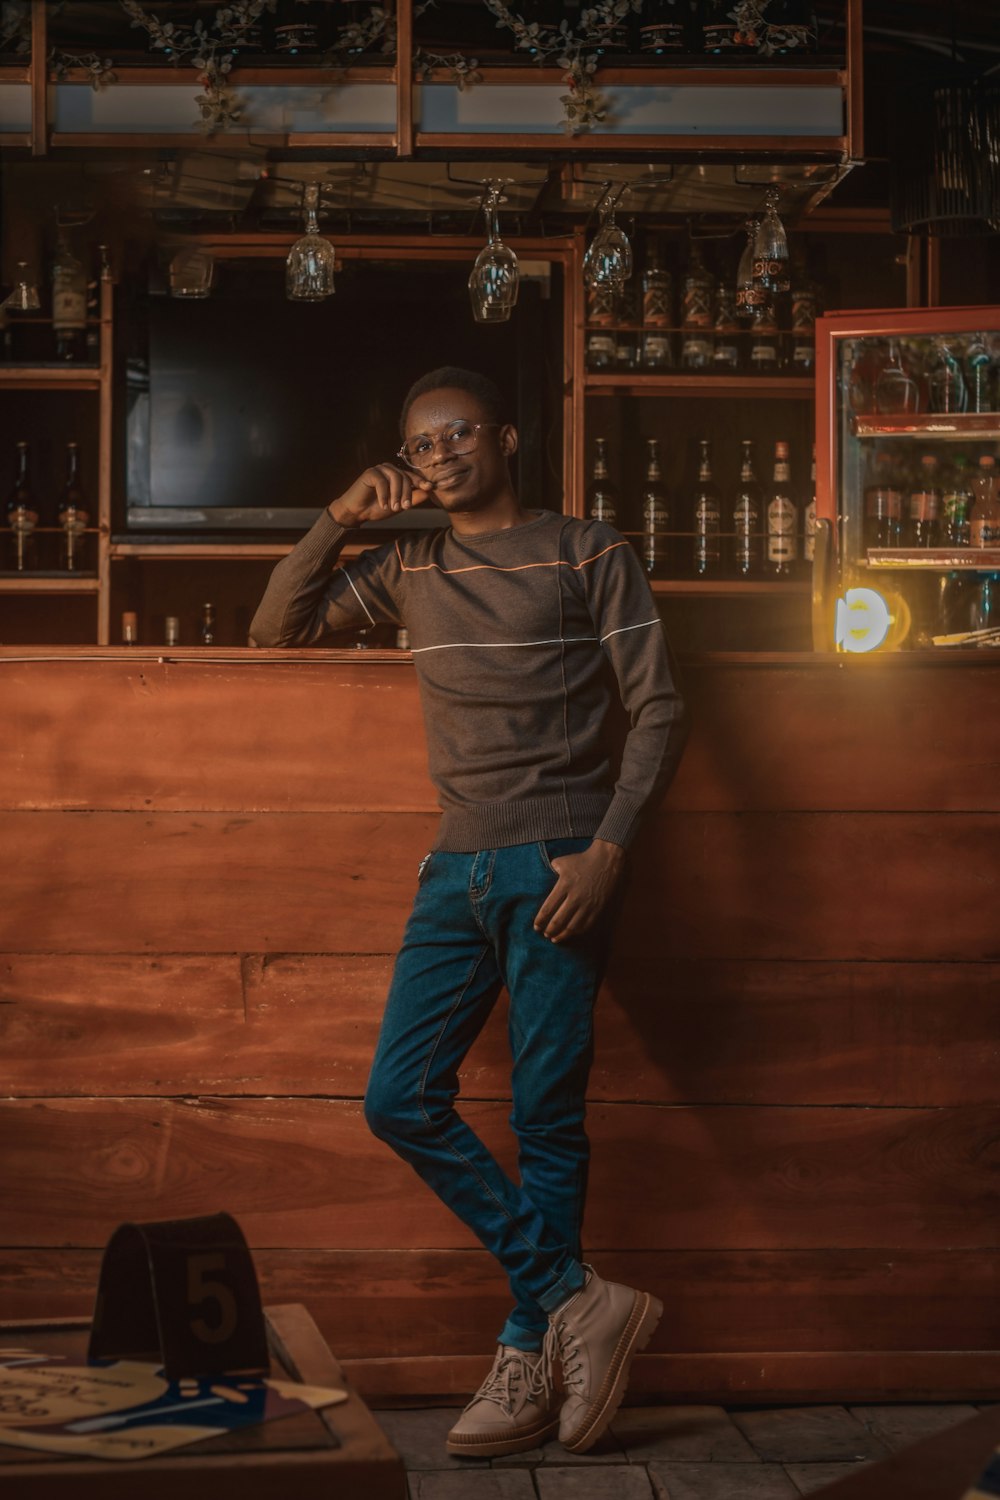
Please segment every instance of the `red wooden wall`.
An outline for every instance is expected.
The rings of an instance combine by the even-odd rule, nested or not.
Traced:
[[[695,726],[681,773],[632,860],[629,898],[602,1003],[589,1115],[594,1154],[586,1246],[602,1273],[656,1290],[667,1311],[633,1388],[677,1401],[992,1396],[1000,1378],[998,1277],[1000,1128],[999,675],[988,661],[718,658],[685,667]],[[391,653],[198,652],[163,663],[151,652],[7,652],[0,653],[0,1317],[88,1312],[102,1246],[118,1221],[231,1210],[250,1239],[267,1301],[304,1300],[368,1397],[465,1396],[482,1375],[508,1300],[501,1275],[463,1228],[365,1127],[360,1102],[392,959],[435,822],[412,665]],[[464,1069],[467,1115],[510,1163],[503,1004]]]

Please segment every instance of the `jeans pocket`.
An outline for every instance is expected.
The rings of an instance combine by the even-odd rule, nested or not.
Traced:
[[[558,872],[551,863],[553,859],[571,853],[578,853],[591,845],[593,839],[589,836],[581,837],[563,837],[538,841],[537,846],[543,865],[547,872],[554,876],[558,876]]]

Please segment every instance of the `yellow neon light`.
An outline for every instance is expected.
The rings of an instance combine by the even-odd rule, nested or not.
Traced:
[[[884,643],[894,622],[894,618],[885,599],[877,592],[869,588],[847,589],[844,597],[837,600],[835,618],[835,643],[842,650],[853,653],[865,653],[875,650]]]

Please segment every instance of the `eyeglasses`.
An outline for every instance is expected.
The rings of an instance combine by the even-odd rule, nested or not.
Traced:
[[[470,453],[477,447],[480,430],[486,428],[500,427],[499,423],[481,423],[471,424],[465,421],[457,420],[446,426],[436,438],[425,435],[421,435],[403,444],[396,456],[413,467],[422,468],[430,466],[438,443],[442,444],[447,454],[462,455]]]

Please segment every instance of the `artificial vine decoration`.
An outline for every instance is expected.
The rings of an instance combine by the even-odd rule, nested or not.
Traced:
[[[167,52],[175,63],[190,60],[203,91],[194,99],[200,110],[199,128],[208,135],[238,122],[242,119],[243,102],[232,87],[229,78],[237,47],[247,38],[266,10],[274,11],[276,0],[236,0],[218,9],[212,22],[207,25],[200,17],[189,26],[160,21],[158,17],[147,12],[139,0],[120,0],[121,8],[130,16],[132,26],[142,28],[150,38],[153,49]]]
[[[733,38],[734,45],[753,46],[762,56],[773,56],[776,52],[801,47],[807,47],[815,42],[815,31],[813,27],[797,24],[787,25],[770,23],[764,15],[771,0],[739,0],[730,16],[736,23],[738,29]]]
[[[29,0],[5,0],[0,7],[0,51],[6,51],[13,42],[13,52],[20,57],[31,52],[31,23],[29,7]]]
[[[117,75],[113,69],[113,58],[103,58],[97,53],[76,54],[54,48],[49,51],[47,60],[49,68],[57,81],[62,80],[71,69],[84,69],[88,75],[88,81],[93,90],[100,91],[117,81]]]
[[[478,70],[478,59],[460,53],[444,54],[428,52],[418,48],[413,55],[414,74],[423,80],[433,69],[444,69],[448,70],[450,80],[460,92],[474,84],[482,81],[482,76]]]

